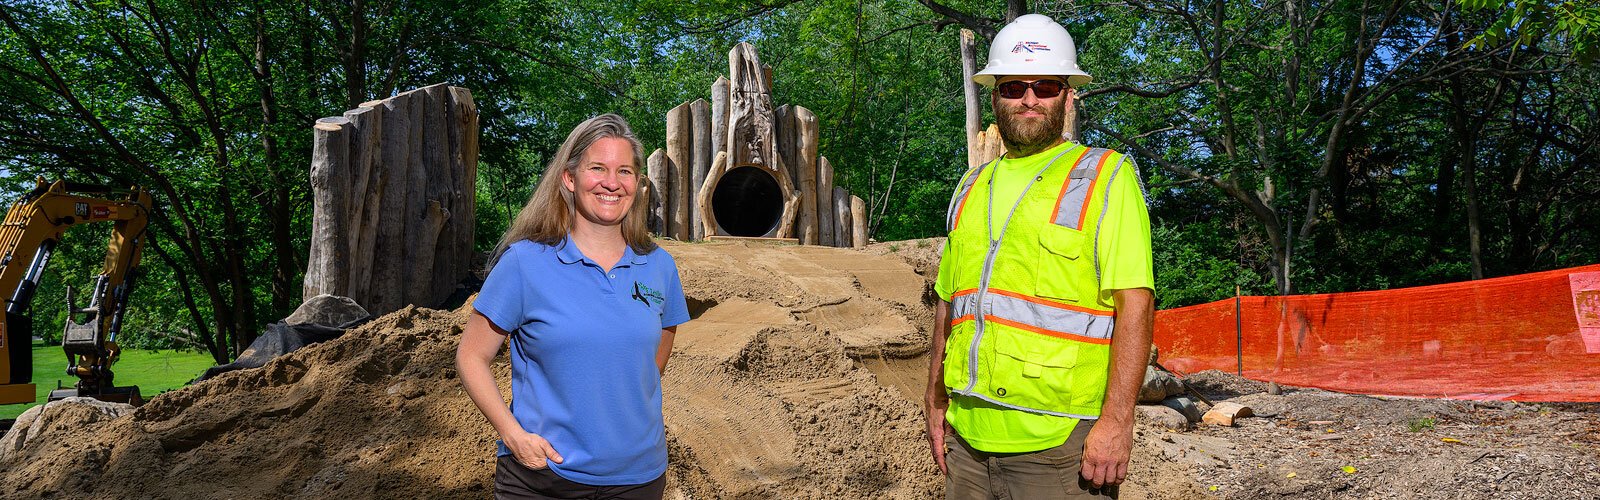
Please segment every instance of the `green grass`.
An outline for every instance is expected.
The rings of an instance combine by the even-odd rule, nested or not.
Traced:
[[[116,384],[120,386],[137,385],[146,400],[160,393],[182,387],[215,363],[209,354],[179,351],[126,350],[113,368]],[[33,382],[37,387],[35,403],[0,405],[0,419],[13,419],[32,406],[46,402],[49,393],[57,388],[57,380],[64,387],[71,387],[77,380],[65,374],[67,359],[60,346],[44,346],[37,342],[33,344]]]
[[[1413,433],[1420,432],[1424,430],[1430,430],[1434,428],[1436,423],[1434,418],[1430,417],[1423,417],[1421,418],[1413,419],[1408,422],[1408,430]]]

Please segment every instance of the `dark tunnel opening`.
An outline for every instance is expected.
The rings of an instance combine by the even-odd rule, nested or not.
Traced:
[[[784,197],[777,180],[762,168],[751,166],[742,166],[729,170],[721,177],[713,191],[710,202],[717,224],[731,236],[764,237],[778,225],[782,218]]]

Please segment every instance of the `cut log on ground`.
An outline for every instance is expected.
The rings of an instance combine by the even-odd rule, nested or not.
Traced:
[[[1246,418],[1253,416],[1253,410],[1249,407],[1236,403],[1223,401],[1218,403],[1203,415],[1202,421],[1209,424],[1224,426],[1232,426],[1236,424],[1237,419]]]

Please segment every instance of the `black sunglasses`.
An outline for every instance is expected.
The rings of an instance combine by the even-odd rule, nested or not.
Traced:
[[[1029,88],[1033,89],[1035,96],[1041,99],[1055,98],[1068,88],[1067,84],[1059,80],[1048,79],[1032,82],[1016,80],[1001,83],[995,87],[995,92],[1001,97],[1007,99],[1019,99],[1023,97]]]

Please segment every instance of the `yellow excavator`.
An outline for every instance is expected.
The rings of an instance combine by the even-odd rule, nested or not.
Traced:
[[[0,404],[35,402],[36,387],[32,382],[31,340],[33,335],[30,307],[42,275],[54,250],[68,229],[82,224],[112,222],[113,230],[101,274],[97,275],[87,306],[78,309],[71,287],[66,290],[68,316],[62,342],[68,361],[67,373],[79,379],[74,387],[52,391],[50,400],[79,396],[138,405],[142,402],[137,386],[115,387],[112,366],[121,354],[116,341],[131,290],[132,272],[139,262],[152,205],[150,194],[139,187],[115,188],[58,181],[50,183],[40,178],[36,187],[11,207],[0,230],[0,293],[6,298],[4,319],[0,324]]]

